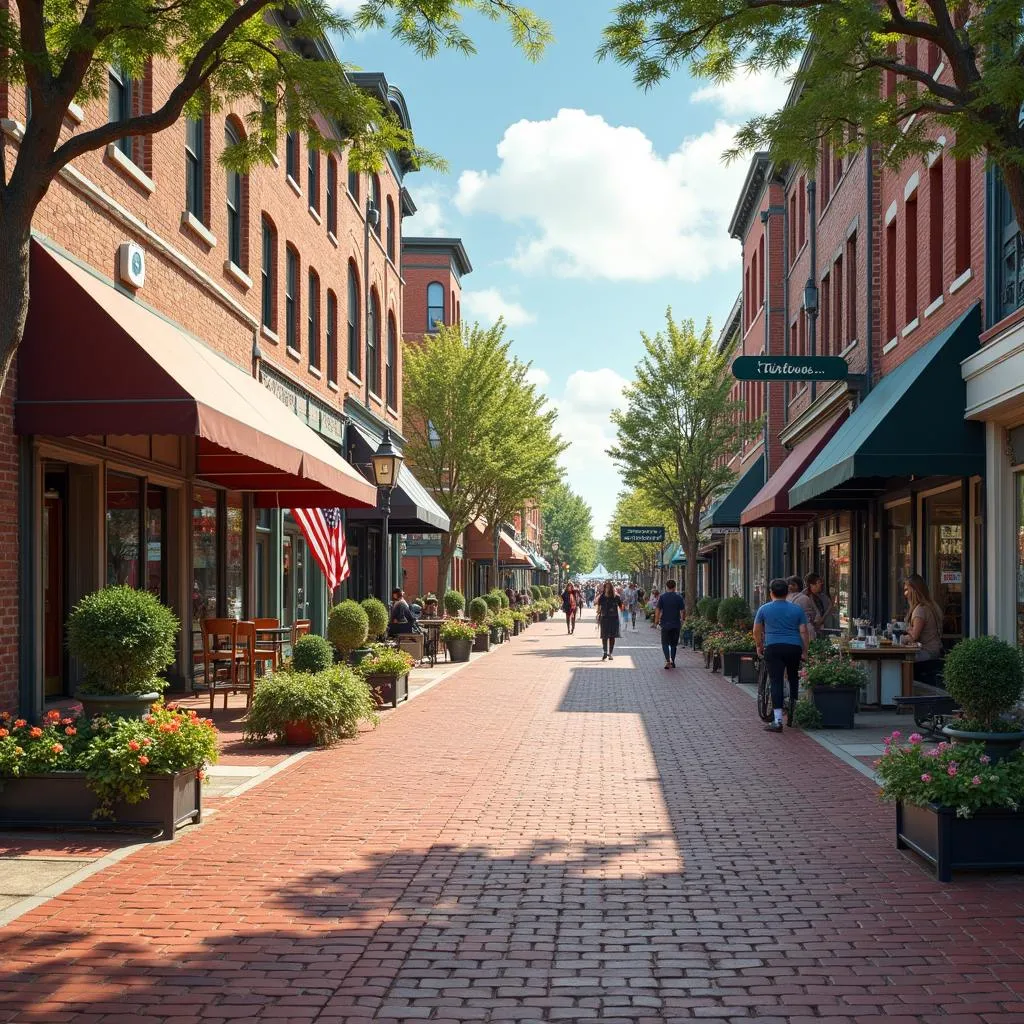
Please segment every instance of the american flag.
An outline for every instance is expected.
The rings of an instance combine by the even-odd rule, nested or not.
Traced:
[[[337,508],[291,509],[292,513],[308,543],[312,554],[323,571],[329,587],[333,592],[350,574],[341,510]]]

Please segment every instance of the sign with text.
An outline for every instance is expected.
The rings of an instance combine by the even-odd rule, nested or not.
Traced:
[[[664,543],[665,537],[665,526],[620,526],[620,541],[624,543]]]
[[[773,380],[796,381],[823,381],[846,380],[849,375],[849,366],[844,358],[833,356],[740,356],[733,361],[732,368],[733,376],[740,380],[766,381]]]

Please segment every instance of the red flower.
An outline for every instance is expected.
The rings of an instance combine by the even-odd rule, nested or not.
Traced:
[[[22,719],[16,719],[14,723],[14,728],[23,728],[26,724],[26,720]]]
[[[31,728],[29,734],[31,738],[36,739],[42,736],[42,729],[36,726]]]
[[[64,750],[63,744],[58,743],[54,743],[51,748],[51,751],[56,754],[61,754]]]
[[[61,724],[65,726],[72,726],[74,723],[74,719],[70,717],[66,717],[61,720]]]
[[[54,710],[50,710],[45,716],[49,721],[54,722],[60,719],[61,716],[59,711]]]
[[[148,764],[150,759],[145,755],[139,755],[138,760],[139,764],[144,766]]]
[[[70,727],[65,728],[65,734],[69,736],[73,736],[77,734],[77,729],[73,727],[69,726]]]
[[[9,712],[5,711],[0,714],[0,719],[6,721],[10,720],[11,716]]]
[[[141,741],[143,746],[147,747],[153,744],[153,740],[147,737]]]
[[[130,740],[128,744],[128,748],[133,751],[138,751],[141,745],[138,741],[134,740]]]
[[[4,728],[0,728],[0,738],[6,738],[9,734],[9,730]]]

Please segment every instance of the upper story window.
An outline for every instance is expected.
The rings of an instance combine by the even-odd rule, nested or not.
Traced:
[[[228,238],[228,259],[236,266],[243,269],[243,187],[242,174],[229,168],[226,172],[226,195]],[[237,146],[240,140],[237,132],[230,122],[225,126],[225,147]]]
[[[391,197],[389,195],[386,205],[386,250],[388,258],[394,263],[396,254],[396,229],[395,206]]]
[[[427,292],[427,331],[432,332],[437,330],[438,326],[445,324],[445,288],[441,283],[433,282],[428,285]]]
[[[201,222],[206,223],[205,205],[206,201],[205,188],[206,165],[205,142],[205,118],[196,120],[186,119],[185,163],[186,167],[186,211]]]
[[[347,190],[358,205],[360,198],[360,177],[358,172],[353,170],[350,165],[348,170],[347,183]]]
[[[308,328],[308,338],[307,342],[309,363],[311,367],[319,369],[320,365],[320,325],[319,321],[320,309],[320,284],[319,277],[313,268],[310,268],[308,274],[308,310],[307,314]]]
[[[380,381],[379,376],[381,339],[380,306],[376,288],[371,292],[368,316],[366,368],[370,391],[376,395],[380,395]]]
[[[995,308],[992,318],[993,323],[1011,314],[1024,304],[1024,240],[1018,227],[1011,202],[1000,177],[997,173],[993,193],[994,234],[991,261],[995,279],[992,292]],[[965,246],[965,256],[957,255],[957,265],[955,269],[958,275],[969,269],[969,241]],[[958,246],[960,231],[958,223],[956,232]],[[960,163],[969,163],[962,161],[956,165],[956,172],[960,172]]]
[[[299,180],[299,136],[298,132],[293,131],[286,134],[286,173],[298,186]]]
[[[316,149],[309,147],[307,152],[308,170],[307,176],[308,180],[308,201],[311,208],[318,212],[320,207],[320,184],[319,180],[320,172],[320,154]]]
[[[388,318],[386,364],[386,403],[388,407],[397,409],[397,371],[398,351],[397,328],[394,316],[389,314]]]
[[[326,366],[328,383],[337,383],[338,375],[337,330],[337,301],[335,293],[329,288],[326,299]]]
[[[327,168],[325,202],[325,210],[327,218],[327,230],[336,236],[337,232],[337,160],[331,155],[327,161]]]
[[[275,227],[264,214],[262,221],[261,292],[262,316],[262,325],[273,332],[276,318],[276,281],[277,239]]]
[[[137,83],[118,67],[112,65],[108,70],[108,121],[116,123],[128,121],[132,116]],[[133,156],[133,138],[125,137],[115,141],[115,146],[130,160]]]
[[[350,373],[358,378],[360,374],[360,293],[358,276],[354,265],[349,262],[347,287],[348,367]]]
[[[299,282],[299,259],[296,250],[289,245],[286,249],[286,285],[285,290],[286,344],[290,348],[298,352],[298,330],[299,298],[298,294]]]
[[[370,198],[373,208],[377,211],[378,215],[372,227],[379,240],[381,236],[381,189],[379,177],[374,174],[370,179]]]

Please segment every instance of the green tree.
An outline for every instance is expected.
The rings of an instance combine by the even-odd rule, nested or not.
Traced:
[[[646,354],[636,368],[634,381],[624,391],[626,409],[612,413],[617,432],[616,441],[608,453],[619,466],[626,485],[642,492],[654,508],[672,516],[686,557],[685,592],[691,601],[697,592],[697,562],[700,517],[716,494],[728,487],[736,477],[725,459],[760,430],[760,423],[743,419],[743,405],[729,399],[733,381],[730,371],[731,352],[718,352],[709,318],[702,333],[697,334],[692,319],[676,323],[668,309],[665,330],[652,337],[641,335]]]
[[[619,493],[606,538],[603,543],[608,560],[605,564],[612,571],[634,574],[652,574],[657,567],[666,548],[677,540],[677,531],[674,515],[660,507],[641,490],[633,489]],[[620,538],[620,526],[665,526],[665,544],[622,542]]]
[[[1002,171],[1019,224],[1024,224],[1024,129],[1019,112],[1024,95],[1024,23],[1019,0],[997,0],[981,3],[962,0],[626,0],[618,5],[599,52],[632,67],[637,84],[650,88],[684,65],[695,75],[719,83],[758,71],[785,72],[807,51],[794,80],[800,99],[782,110],[750,120],[739,133],[736,152],[767,147],[776,159],[813,167],[822,139],[841,157],[868,146],[893,168],[912,155],[926,155],[936,147],[931,134],[936,122],[955,133],[954,156],[986,155]]]
[[[79,4],[19,0],[0,11],[0,73],[6,85],[27,85],[33,108],[10,168],[8,151],[0,146],[0,384],[2,388],[23,335],[29,296],[29,246],[34,213],[57,175],[77,158],[124,138],[155,135],[185,117],[232,109],[247,122],[247,137],[225,153],[225,164],[240,169],[271,161],[280,131],[302,130],[313,147],[328,150],[351,146],[351,158],[358,169],[377,169],[388,151],[402,152],[411,163],[438,161],[415,146],[411,135],[388,109],[355,85],[330,50],[328,36],[343,38],[356,30],[391,27],[392,35],[425,57],[445,47],[472,53],[474,45],[462,28],[462,15],[469,10],[507,22],[515,42],[533,59],[551,37],[547,24],[512,0],[366,0],[351,18],[337,15],[326,0],[192,0],[156,4],[143,0],[90,0]],[[70,134],[63,130],[70,105],[104,99],[108,88],[108,67],[119,67],[127,77],[140,80],[151,60],[177,68],[175,85],[154,98],[154,108]]]
[[[541,502],[543,533],[546,543],[556,539],[559,545],[558,559],[569,563],[571,572],[586,572],[597,565],[595,541],[592,535],[592,512],[590,506],[563,481],[558,481],[544,492]]]

